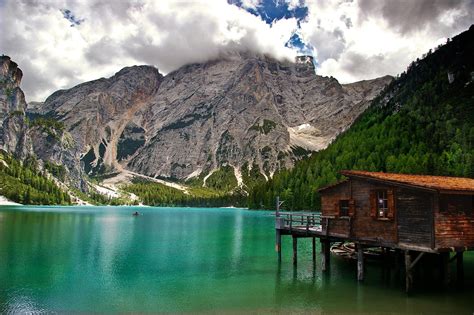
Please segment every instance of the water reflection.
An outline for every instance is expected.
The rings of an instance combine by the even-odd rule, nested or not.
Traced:
[[[3,208],[0,213],[0,311],[27,312],[31,311],[90,312],[145,312],[254,311],[261,312],[310,310],[321,312],[363,313],[385,310],[387,305],[400,312],[467,312],[471,307],[472,289],[444,295],[436,291],[421,294],[414,300],[407,299],[403,292],[402,284],[394,282],[395,276],[373,266],[368,266],[365,282],[359,285],[355,279],[355,264],[333,259],[329,274],[321,273],[319,246],[318,242],[317,263],[313,264],[311,256],[311,239],[300,241],[298,245],[298,266],[294,269],[291,259],[291,238],[284,238],[282,263],[278,264],[274,246],[273,218],[265,213],[226,209],[186,209],[147,208],[139,209],[143,216],[132,217],[133,208],[120,207],[90,208],[33,208],[18,210]],[[473,288],[473,259],[470,255],[466,260],[467,288]]]

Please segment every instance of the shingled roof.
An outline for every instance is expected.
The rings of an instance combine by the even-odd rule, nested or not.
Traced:
[[[339,172],[343,175],[349,177],[355,177],[364,178],[387,182],[395,184],[400,184],[414,186],[427,189],[450,192],[470,192],[474,193],[474,179],[468,178],[454,177],[438,176],[424,175],[402,174],[361,171],[354,171],[346,170]]]

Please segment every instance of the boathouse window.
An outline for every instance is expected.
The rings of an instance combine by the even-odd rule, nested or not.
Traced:
[[[394,204],[393,190],[389,189],[385,190],[377,190],[371,191],[370,195],[371,211],[371,216],[375,218],[382,219],[391,219],[394,217],[394,213],[395,209]]]
[[[342,216],[349,216],[349,200],[340,200],[339,203],[339,215]]]
[[[387,191],[385,190],[380,190],[382,191],[377,191],[377,216],[380,218],[386,218],[388,213],[388,206]]]

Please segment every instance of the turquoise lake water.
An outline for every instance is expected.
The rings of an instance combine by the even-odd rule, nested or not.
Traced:
[[[311,239],[299,240],[299,257],[297,269],[293,267],[291,260],[291,238],[283,237],[283,262],[278,264],[274,250],[274,218],[267,212],[235,209],[99,207],[0,207],[0,312],[168,312],[269,313],[274,312],[289,313],[350,314],[354,313],[429,314],[474,314],[474,255],[465,255],[465,288],[443,290],[430,283],[419,284],[412,296],[407,297],[404,292],[404,282],[396,280],[393,273],[391,279],[384,277],[383,269],[377,264],[368,264],[365,282],[359,283],[355,280],[356,264],[332,257],[330,274],[321,274],[318,249],[318,263],[314,267],[311,258]],[[130,214],[136,210],[143,214],[135,218]]]

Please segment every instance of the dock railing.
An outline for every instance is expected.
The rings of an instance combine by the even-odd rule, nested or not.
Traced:
[[[307,230],[305,231],[314,230],[321,230],[321,212],[275,212],[275,229],[283,229],[291,231],[294,230]]]

